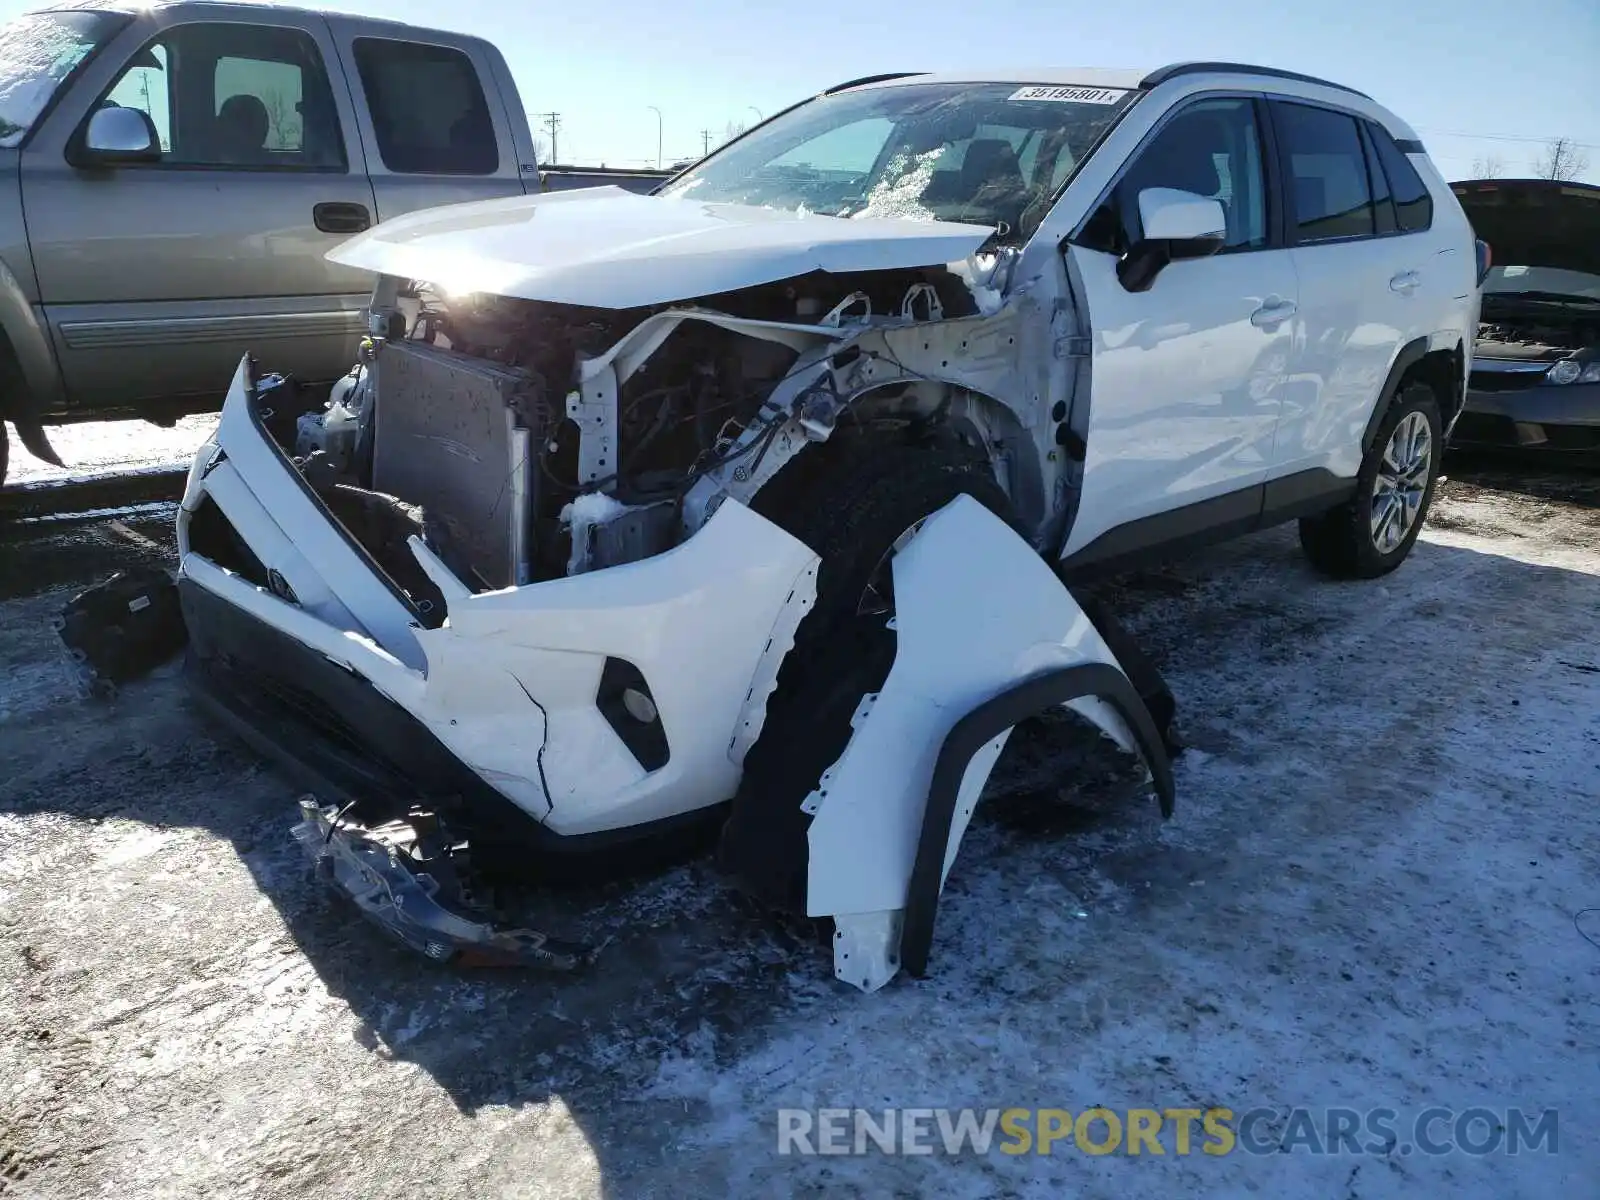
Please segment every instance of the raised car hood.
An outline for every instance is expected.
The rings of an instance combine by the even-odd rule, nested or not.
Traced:
[[[966,259],[994,232],[983,226],[889,218],[848,219],[739,205],[646,196],[606,187],[456,205],[404,215],[349,239],[327,255],[334,263],[426,282],[453,292],[481,291],[518,298],[618,309],[669,303],[790,278],[818,270],[832,272],[935,266]]]
[[[1493,180],[1464,181],[1451,184],[1478,236],[1490,244],[1494,264],[1555,268],[1600,275],[1600,187],[1585,184],[1544,180]]]

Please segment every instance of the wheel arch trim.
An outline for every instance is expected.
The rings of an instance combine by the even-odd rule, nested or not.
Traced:
[[[971,759],[986,743],[1025,719],[1076,699],[1096,696],[1114,707],[1131,731],[1151,775],[1164,818],[1173,814],[1175,789],[1170,759],[1151,715],[1127,677],[1115,667],[1102,663],[1085,663],[1043,672],[1005,689],[958,720],[943,740],[935,765],[909,883],[900,942],[900,962],[912,976],[925,976],[938,905],[943,886],[946,855],[962,783]]]

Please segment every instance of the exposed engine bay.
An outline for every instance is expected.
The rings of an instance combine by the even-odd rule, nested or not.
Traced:
[[[300,416],[291,447],[298,467],[331,505],[350,505],[359,491],[373,494],[368,503],[396,503],[404,521],[472,591],[529,584],[648,557],[677,544],[701,525],[724,494],[747,501],[809,442],[826,441],[840,420],[934,429],[958,417],[977,452],[1000,445],[976,403],[957,404],[962,389],[950,385],[964,370],[992,385],[996,371],[1015,372],[1015,354],[994,362],[978,351],[1000,341],[984,324],[979,302],[987,290],[944,266],[837,274],[820,272],[681,305],[615,311],[476,293],[456,297],[424,283],[386,278],[380,285],[358,364],[335,386],[324,411]],[[918,328],[960,329],[966,317],[981,327],[916,341]],[[990,278],[1013,264],[1009,251],[986,256]],[[386,567],[397,556],[371,543],[367,547]],[[1008,471],[1032,482],[1038,467]],[[417,574],[404,561],[391,574]],[[998,418],[1020,428],[1017,414]]]
[[[1600,306],[1568,308],[1552,302],[1532,303],[1490,293],[1483,298],[1484,318],[1478,329],[1477,352],[1489,357],[1558,357],[1568,352],[1600,344]]]

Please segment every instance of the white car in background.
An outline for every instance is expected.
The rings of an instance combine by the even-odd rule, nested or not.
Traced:
[[[1350,88],[1263,67],[1190,63],[1148,73],[1085,71],[887,76],[843,85],[776,115],[646,197],[608,188],[461,205],[399,217],[341,245],[334,261],[380,274],[361,360],[325,406],[273,439],[306,404],[288,383],[242,363],[215,436],[197,456],[179,517],[180,586],[199,693],[234,726],[311,782],[298,835],[331,878],[388,929],[434,957],[486,956],[572,965],[583,950],[495,924],[468,891],[466,866],[527,866],[665,844],[682,828],[721,827],[720,863],[772,902],[834,921],[836,973],[865,990],[925,966],[938,894],[990,767],[1017,721],[1066,703],[1143,761],[1168,812],[1173,791],[1162,731],[1107,619],[1089,620],[1063,582],[1294,518],[1312,563],[1333,576],[1370,578],[1397,567],[1418,535],[1469,369],[1479,298],[1474,237],[1460,206],[1402,120]]]

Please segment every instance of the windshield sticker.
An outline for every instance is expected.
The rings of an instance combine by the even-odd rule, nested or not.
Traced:
[[[1022,88],[1007,98],[1011,101],[1038,101],[1108,105],[1115,104],[1128,95],[1128,90],[1079,86],[1044,86],[1036,85]]]

